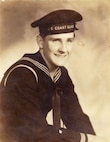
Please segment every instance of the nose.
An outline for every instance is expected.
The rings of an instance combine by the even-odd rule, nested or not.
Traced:
[[[63,42],[62,42],[60,47],[59,50],[59,51],[63,53],[67,52],[67,43]]]

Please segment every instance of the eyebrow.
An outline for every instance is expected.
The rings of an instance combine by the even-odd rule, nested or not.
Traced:
[[[62,38],[54,37],[50,37],[49,40],[62,40]],[[74,39],[74,36],[72,37],[67,38],[67,40],[70,39]]]

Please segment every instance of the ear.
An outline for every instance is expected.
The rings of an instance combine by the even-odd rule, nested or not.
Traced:
[[[36,39],[37,39],[37,42],[40,49],[44,48],[43,47],[43,39],[39,34]]]

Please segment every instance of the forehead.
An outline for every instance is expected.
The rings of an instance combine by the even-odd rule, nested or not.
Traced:
[[[74,37],[74,33],[72,32],[68,33],[66,33],[56,34],[48,35],[44,38],[49,39],[64,39],[73,38]]]

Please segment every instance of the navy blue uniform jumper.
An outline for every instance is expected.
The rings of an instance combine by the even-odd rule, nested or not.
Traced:
[[[18,61],[8,69],[3,78],[1,82],[1,87],[4,92],[1,96],[1,103],[0,101],[1,109],[1,127],[2,125],[1,133],[1,137],[7,137],[8,142],[40,142],[63,142],[60,133],[59,135],[53,126],[48,124],[46,120],[47,113],[52,109],[52,97],[56,88],[60,89],[59,93],[61,101],[61,118],[66,127],[71,130],[82,133],[96,134],[95,133],[88,117],[83,111],[80,105],[76,94],[74,91],[74,86],[68,74],[67,70],[63,67],[58,68],[54,77],[53,80],[51,79],[48,68],[39,51],[34,54],[26,54]]]

